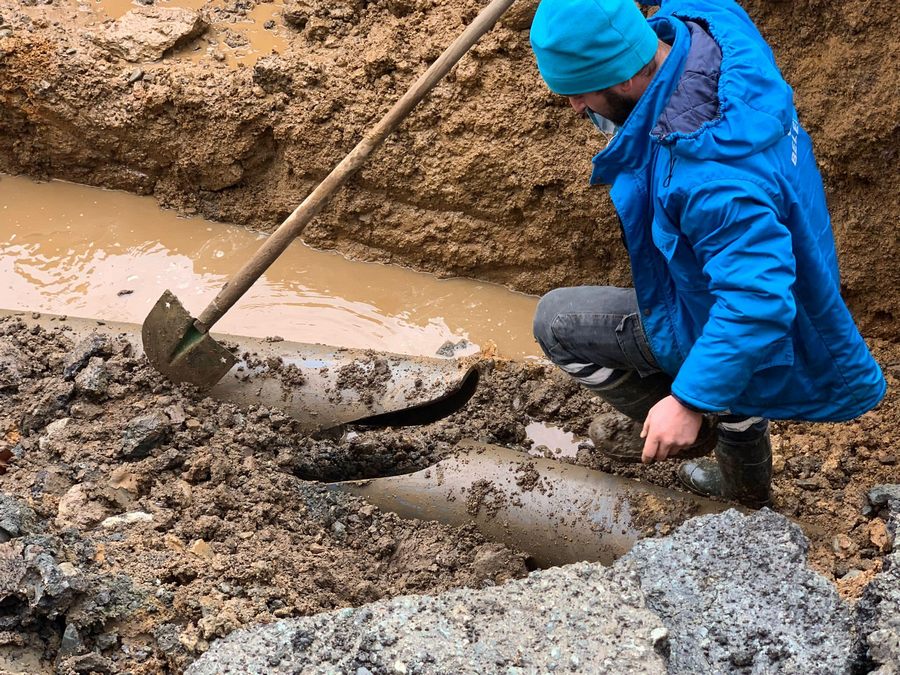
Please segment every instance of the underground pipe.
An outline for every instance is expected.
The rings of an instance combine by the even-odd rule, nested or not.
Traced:
[[[457,452],[428,468],[406,475],[330,484],[331,489],[363,497],[374,505],[408,519],[432,520],[455,526],[473,523],[487,538],[526,552],[540,568],[582,561],[598,561],[607,565],[628,551],[640,536],[673,529],[692,516],[725,511],[731,505],[578,466],[536,457],[498,446],[465,441],[457,445]]]
[[[477,358],[455,360],[407,356],[368,350],[345,349],[279,340],[275,341],[219,334],[216,339],[225,344],[238,356],[238,361],[223,379],[203,395],[244,406],[255,405],[281,409],[300,423],[302,429],[311,433],[352,423],[373,426],[397,426],[428,423],[446,416],[461,408],[475,392],[479,379]],[[67,330],[76,344],[94,334],[125,338],[137,353],[141,353],[141,326],[136,324],[0,310],[0,317],[16,317],[29,325]]]

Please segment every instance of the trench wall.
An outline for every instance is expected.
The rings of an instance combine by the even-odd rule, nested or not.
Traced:
[[[274,229],[482,7],[474,0],[406,0],[310,2],[310,21],[292,32],[288,51],[261,59],[254,67],[231,68],[211,60],[195,63],[177,57],[137,67],[113,56],[91,42],[88,32],[25,16],[12,0],[0,0],[0,14],[13,30],[0,39],[0,171],[57,178],[154,195],[164,206],[263,229]],[[539,80],[528,45],[528,27],[536,2],[521,0],[502,23],[470,53],[303,235],[307,243],[365,259],[402,263],[441,274],[472,276],[537,294],[560,284],[629,284],[628,265],[607,190],[587,187],[594,137],[588,124],[576,119],[564,100],[549,94]],[[885,2],[805,0],[786,2],[750,0],[744,6],[761,27],[795,92],[801,120],[813,137],[828,194],[840,256],[845,295],[865,334],[895,339],[900,318],[898,207],[899,97],[890,55],[900,48],[895,10]]]

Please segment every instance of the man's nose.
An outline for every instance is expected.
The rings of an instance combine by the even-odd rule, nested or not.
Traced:
[[[586,107],[586,104],[581,96],[569,96],[568,99],[570,104],[573,108],[579,115],[583,115]]]

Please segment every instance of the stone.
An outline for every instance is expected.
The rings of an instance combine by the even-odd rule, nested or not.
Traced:
[[[59,649],[59,654],[62,658],[72,655],[78,654],[84,651],[85,646],[80,634],[76,626],[70,623],[66,625],[61,641]]]
[[[36,404],[23,415],[20,425],[21,432],[26,435],[43,427],[51,421],[57,413],[64,409],[74,394],[75,388],[71,382],[67,382],[54,378],[46,378],[40,382],[43,393]]]
[[[52,546],[58,545],[58,540],[46,537],[30,535],[0,545],[0,597],[4,610],[0,615],[0,630],[10,630],[22,625],[32,624],[37,616],[52,620],[64,615],[75,598],[78,575],[64,574],[56,560]]]
[[[171,425],[168,417],[158,411],[138,416],[129,421],[123,434],[120,453],[125,460],[133,460],[140,459],[149,455],[151,450],[166,440],[171,434]]]
[[[22,382],[25,377],[29,374],[26,356],[17,348],[8,342],[4,341],[0,343],[0,391],[7,390],[16,390]]]
[[[30,507],[11,496],[0,492],[0,543],[5,543],[17,537],[39,531],[40,527],[37,515]]]
[[[58,451],[57,445],[64,435],[64,431],[69,424],[70,418],[63,418],[50,423],[46,426],[42,435],[38,440],[38,446],[41,451]]]
[[[857,662],[854,672],[867,673],[871,672],[880,675],[894,675],[900,671],[900,552],[895,552],[885,558],[883,571],[875,576],[873,580],[865,587],[856,605],[855,622],[858,639],[856,652]]]
[[[107,509],[100,504],[90,499],[83,483],[79,483],[71,487],[62,497],[59,502],[56,524],[60,527],[90,528],[103,520],[109,515]]]
[[[735,510],[688,520],[670,537],[641,540],[613,568],[630,569],[637,573],[649,607],[659,616],[669,632],[669,673],[749,672],[850,673],[853,649],[850,611],[830,582],[807,567],[808,541],[796,524],[766,508],[746,517]]]
[[[576,672],[591,673],[666,673],[666,666],[660,648],[666,648],[665,629],[657,617],[647,610],[634,574],[594,564],[582,563],[532,573],[528,578],[485,589],[458,589],[435,596],[406,596],[376,602],[357,608],[348,608],[236,631],[216,643],[185,671],[190,675],[236,672],[277,674],[303,672],[381,673],[404,672],[421,674],[489,672],[512,673]]]
[[[214,554],[212,547],[208,543],[201,539],[198,539],[191,544],[189,551],[195,555],[207,559],[211,559]]]
[[[108,356],[112,353],[110,340],[107,335],[99,333],[91,333],[74,347],[67,355],[63,364],[63,377],[67,380],[72,380],[78,372],[86,366],[92,357],[101,356]]]
[[[153,516],[149,513],[138,511],[134,511],[123,514],[109,517],[101,521],[101,527],[108,529],[114,529],[118,527],[130,525],[136,523],[145,523],[153,521]]]
[[[94,674],[99,673],[104,674],[118,672],[114,667],[111,661],[95,651],[86,654],[69,657],[61,660],[57,672],[75,673],[82,674]]]
[[[93,36],[94,42],[112,54],[131,62],[159,61],[170,50],[184,45],[203,34],[207,28],[207,23],[199,13],[195,11],[176,7],[139,7],[128,12],[99,34]]]
[[[90,397],[97,399],[101,399],[107,395],[109,387],[112,381],[112,377],[106,364],[102,358],[96,357],[91,357],[88,363],[84,368],[75,378],[76,389],[80,392]]]
[[[879,507],[886,506],[891,501],[896,501],[900,502],[900,484],[885,484],[876,486],[870,489],[867,494],[868,500],[872,506]]]
[[[893,539],[888,530],[886,523],[880,518],[876,518],[866,525],[866,532],[869,540],[876,549],[881,553],[886,553],[891,550],[893,543]]]

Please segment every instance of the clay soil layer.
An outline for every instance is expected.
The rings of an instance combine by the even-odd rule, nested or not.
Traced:
[[[0,171],[66,179],[151,195],[175,209],[268,230],[274,228],[474,17],[483,4],[474,0],[290,1],[282,11],[257,0],[211,0],[199,9],[214,30],[153,63],[128,63],[102,39],[103,24],[90,24],[76,2],[0,0]],[[587,123],[575,118],[564,99],[550,95],[539,80],[527,41],[535,0],[520,0],[498,26],[472,50],[303,236],[314,246],[338,249],[356,257],[409,264],[419,269],[496,281],[530,293],[578,283],[628,284],[628,268],[607,190],[587,187],[589,160],[597,140]],[[900,29],[894,8],[887,3],[749,0],[744,5],[772,46],[779,64],[795,90],[800,119],[813,138],[828,195],[840,256],[845,296],[867,336],[895,338],[900,307],[897,220],[900,203],[900,127],[896,78],[884,59],[899,49]],[[261,3],[272,7],[269,30],[281,51],[233,67],[222,51],[241,41],[235,30]]]

